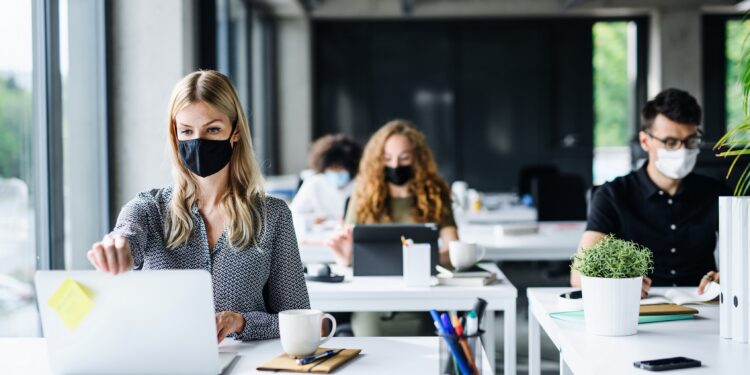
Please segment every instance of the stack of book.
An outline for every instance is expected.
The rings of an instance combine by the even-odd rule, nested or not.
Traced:
[[[438,285],[461,286],[484,286],[495,283],[497,277],[495,273],[487,270],[476,265],[469,269],[460,271],[450,270],[437,264],[436,268],[438,272],[437,278],[438,282]]]

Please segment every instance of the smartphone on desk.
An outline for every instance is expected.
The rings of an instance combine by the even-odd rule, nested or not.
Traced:
[[[670,358],[633,362],[635,367],[651,371],[661,371],[696,367],[700,367],[701,363],[700,361],[684,357],[674,357]]]

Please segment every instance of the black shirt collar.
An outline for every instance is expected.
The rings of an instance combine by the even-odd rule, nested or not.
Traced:
[[[647,169],[649,161],[646,161],[643,165],[637,172],[637,180],[642,192],[646,198],[650,198],[658,193],[660,189],[651,179],[648,174]],[[686,176],[682,180],[674,196],[679,196],[683,194],[686,190],[686,186],[690,184],[693,176],[693,171]]]
[[[641,190],[646,198],[650,198],[654,195],[660,190],[650,178],[647,171],[648,161],[646,161],[640,169],[636,172],[637,180]]]

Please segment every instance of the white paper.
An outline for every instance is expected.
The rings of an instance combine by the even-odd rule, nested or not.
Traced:
[[[684,290],[676,289],[670,289],[666,291],[664,295],[651,295],[641,300],[641,305],[668,304],[676,304],[681,305],[703,303],[713,300],[718,297],[721,291],[720,285],[715,282],[711,282],[706,288],[703,294],[697,294],[697,287],[689,292]]]

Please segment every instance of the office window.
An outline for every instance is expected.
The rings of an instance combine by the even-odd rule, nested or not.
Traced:
[[[739,85],[739,75],[740,67],[743,51],[747,50],[748,46],[748,38],[750,35],[750,21],[739,19],[726,21],[726,37],[725,41],[726,65],[726,86],[725,90],[726,100],[726,129],[728,130],[738,125],[745,117],[742,103],[743,97],[741,89]]]
[[[630,117],[633,113],[634,99],[633,89],[635,84],[635,26],[633,22],[619,21],[617,22],[595,22],[592,29],[593,42],[594,106],[595,117],[594,130],[594,149],[593,176],[594,184],[598,185],[628,173],[631,169],[631,160],[629,148],[629,142],[633,135],[633,129]]]
[[[32,113],[33,103],[32,6],[30,1],[2,1],[0,5],[0,44],[2,48],[0,55],[0,336],[32,336],[38,334],[38,322],[32,285],[33,275],[36,268],[36,234],[35,222],[37,189],[34,170],[34,125]]]

